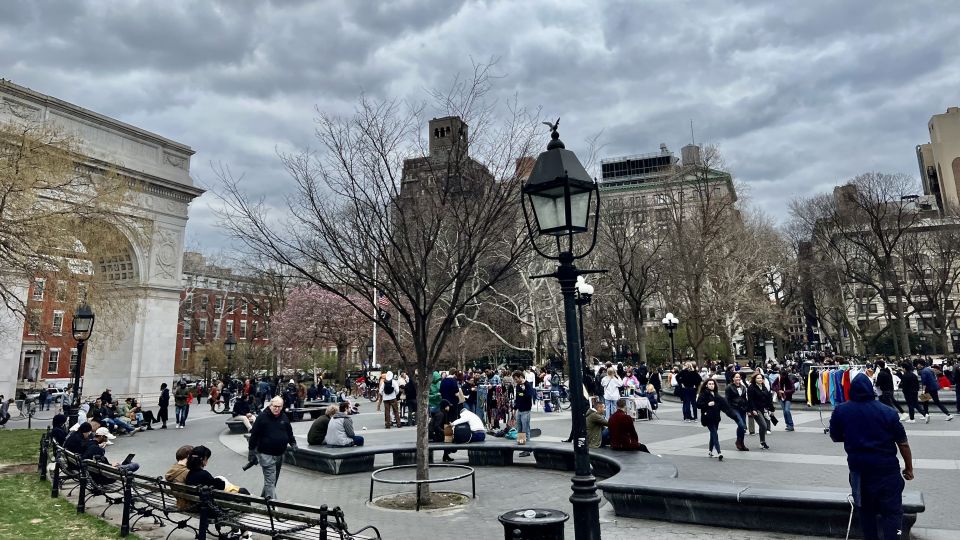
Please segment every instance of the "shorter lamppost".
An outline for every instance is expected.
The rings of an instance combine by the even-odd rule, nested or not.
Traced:
[[[89,305],[84,302],[78,306],[73,316],[71,327],[73,337],[77,342],[77,359],[74,368],[73,397],[73,401],[68,413],[68,425],[71,426],[76,423],[82,398],[81,375],[81,365],[83,362],[83,353],[86,341],[90,338],[95,321],[95,316]]]
[[[668,312],[662,320],[663,327],[666,329],[669,334],[671,353],[671,365],[676,364],[675,343],[675,332],[679,325],[679,321],[672,312]]]
[[[237,345],[236,337],[230,332],[224,342],[224,348],[227,358],[227,366],[226,375],[223,379],[223,383],[225,387],[229,386],[232,373],[232,358]]]
[[[373,363],[373,354],[374,348],[372,339],[370,340],[367,345],[366,349],[367,353],[367,361],[366,363],[367,367],[371,369],[375,367]]]
[[[209,394],[210,383],[209,358],[205,355],[202,360],[204,368],[204,385],[207,390],[208,394]]]
[[[960,353],[960,330],[954,329],[951,333],[953,349],[953,353]],[[955,382],[955,384],[960,384],[960,383]]]
[[[586,282],[582,275],[577,277],[576,292],[576,304],[578,309],[580,348],[581,366],[586,361],[585,344],[583,313],[583,306],[590,304],[594,291],[594,287]]]

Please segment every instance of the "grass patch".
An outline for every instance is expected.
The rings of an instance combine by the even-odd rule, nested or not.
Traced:
[[[36,430],[17,429],[13,430],[0,430],[0,464],[13,464],[36,463],[39,456],[39,444],[41,437],[45,430]]]
[[[16,538],[20,540],[49,540],[53,538],[100,538],[119,537],[119,528],[90,514],[77,514],[75,505],[61,497],[56,499],[50,497],[50,482],[39,480],[36,474],[17,474],[0,478],[0,507],[0,538]],[[133,534],[126,538],[137,538]]]

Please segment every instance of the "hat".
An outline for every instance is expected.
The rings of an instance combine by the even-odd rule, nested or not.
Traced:
[[[56,427],[61,426],[66,423],[67,417],[63,414],[57,414],[53,417],[52,424],[52,425]]]
[[[96,436],[105,436],[109,440],[115,439],[116,437],[109,432],[108,428],[104,427],[101,427],[96,430],[95,435]]]
[[[394,375],[392,371],[388,371],[386,374],[386,380],[390,381],[391,380],[393,379]]]

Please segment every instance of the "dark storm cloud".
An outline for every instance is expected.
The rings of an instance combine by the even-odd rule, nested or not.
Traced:
[[[361,91],[375,97],[425,100],[424,90],[447,86],[456,73],[470,72],[471,62],[498,57],[497,97],[516,96],[531,108],[542,106],[546,117],[562,116],[561,130],[568,147],[578,150],[586,138],[603,130],[604,157],[656,151],[662,141],[675,151],[690,141],[690,120],[698,142],[718,145],[753,204],[780,218],[790,197],[829,189],[841,180],[869,170],[917,174],[913,146],[926,141],[927,118],[960,102],[960,65],[956,35],[960,14],[951,0],[906,2],[811,1],[786,3],[755,1],[513,1],[499,0],[293,1],[0,1],[0,76],[192,145],[198,152],[193,163],[194,178],[207,188],[216,184],[209,163],[229,165],[252,194],[279,208],[292,187],[275,154],[311,145],[315,105],[324,111],[349,113]],[[215,198],[207,195],[191,205],[190,236],[200,245],[221,245],[214,214]]]

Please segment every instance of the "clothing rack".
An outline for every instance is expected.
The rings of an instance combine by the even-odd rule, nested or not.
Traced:
[[[854,368],[863,369],[865,366],[861,364],[853,363],[847,363],[843,364],[809,364],[807,375],[804,381],[805,393],[813,390],[809,386],[809,373],[814,370],[821,370],[825,369],[832,370],[842,370],[846,371]],[[829,434],[829,427],[824,422],[822,408],[823,402],[819,398],[817,405],[821,426],[824,434]]]

